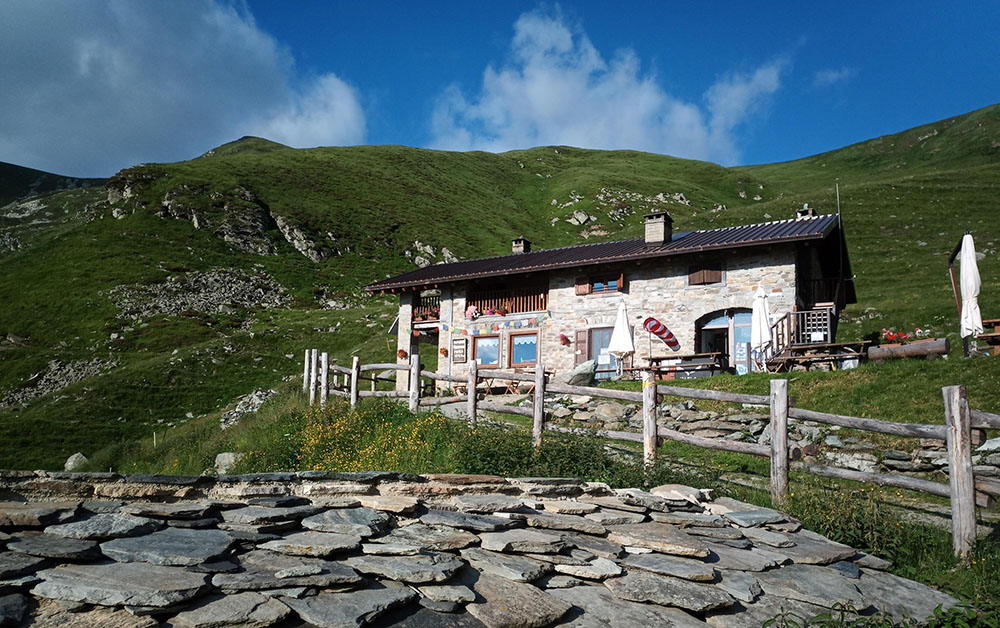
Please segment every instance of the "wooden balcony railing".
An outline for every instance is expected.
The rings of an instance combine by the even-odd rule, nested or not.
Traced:
[[[489,311],[496,312],[502,309],[506,309],[506,313],[511,314],[547,311],[548,293],[547,289],[536,287],[504,290],[480,291],[471,292],[467,301],[467,305],[475,305],[480,315],[488,315]]]
[[[773,354],[777,355],[781,353],[787,348],[794,345],[817,344],[825,344],[834,342],[836,331],[836,317],[832,307],[809,310],[789,312],[773,323],[771,327],[775,345]]]
[[[440,306],[441,300],[440,296],[424,296],[417,298],[413,306],[412,315],[415,320],[418,316],[425,320],[439,320],[440,316]]]

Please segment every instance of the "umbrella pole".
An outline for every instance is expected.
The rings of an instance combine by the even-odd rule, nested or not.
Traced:
[[[964,234],[949,257],[949,272],[954,295],[956,300],[956,305],[961,326],[962,305],[957,286],[954,267],[954,263],[961,250],[962,245],[964,238]],[[968,336],[962,338],[964,355],[967,359],[970,355]],[[966,234],[971,233],[967,230]]]

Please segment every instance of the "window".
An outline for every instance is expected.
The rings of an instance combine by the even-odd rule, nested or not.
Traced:
[[[620,292],[624,292],[625,288],[624,273],[612,274],[608,274],[598,275],[576,278],[575,295],[582,295]]]
[[[704,285],[724,283],[723,265],[722,262],[706,262],[689,266],[688,285]]]
[[[595,376],[596,380],[608,379],[616,373],[618,360],[614,356],[608,352],[608,348],[613,330],[612,326],[605,328],[594,328],[589,330],[588,358],[597,361]]]
[[[509,344],[508,348],[510,367],[516,367],[533,365],[537,363],[537,343],[538,337],[537,332],[525,332],[521,333],[511,333],[508,339]]]
[[[473,356],[478,366],[485,368],[495,368],[499,366],[499,336],[493,335],[491,336],[475,336],[473,346]]]

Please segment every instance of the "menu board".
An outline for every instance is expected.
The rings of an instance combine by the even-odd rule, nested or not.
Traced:
[[[451,355],[453,363],[460,364],[467,362],[467,348],[468,338],[452,338],[452,344]]]

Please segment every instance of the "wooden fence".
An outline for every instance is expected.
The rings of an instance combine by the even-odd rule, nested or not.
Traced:
[[[598,437],[642,443],[645,464],[654,464],[658,446],[668,440],[714,449],[770,458],[770,490],[773,502],[779,506],[787,499],[789,470],[827,477],[913,490],[951,499],[953,545],[956,556],[966,557],[976,538],[976,506],[993,507],[995,496],[1000,495],[1000,481],[974,477],[972,451],[974,433],[981,438],[983,429],[1000,429],[1000,415],[970,409],[964,386],[944,386],[945,425],[903,423],[825,413],[795,407],[788,393],[788,379],[771,379],[769,396],[659,385],[650,371],[641,372],[642,388],[640,392],[568,385],[551,380],[540,364],[533,374],[491,370],[482,378],[475,363],[471,361],[467,378],[421,370],[418,356],[411,356],[410,364],[384,363],[361,365],[356,355],[350,368],[329,364],[327,354],[306,349],[302,391],[309,393],[310,404],[325,404],[330,394],[347,398],[353,407],[361,397],[407,398],[410,410],[416,412],[420,407],[465,402],[468,421],[474,427],[481,410],[526,416],[533,418],[533,444],[540,447],[544,430],[584,434],[591,430],[555,425],[545,419],[544,394],[571,394],[641,403],[643,432],[597,430]],[[799,448],[788,444],[788,422],[789,418],[898,436],[946,441],[950,484],[946,484],[892,473],[875,473],[803,462]],[[665,396],[765,406],[770,408],[771,445],[696,436],[656,425],[658,396]],[[491,381],[525,382],[533,385],[533,407],[508,406],[482,398],[478,388],[485,378]],[[409,371],[407,390],[376,390],[376,371]],[[421,397],[422,378],[450,383],[449,389],[461,389],[462,394]],[[365,372],[372,372],[370,390],[359,390]],[[329,386],[329,373],[333,373],[333,387]]]

